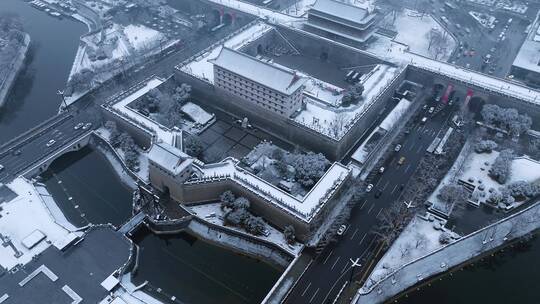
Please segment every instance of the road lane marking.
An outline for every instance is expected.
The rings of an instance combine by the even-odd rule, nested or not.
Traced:
[[[389,182],[388,180],[382,188],[382,191],[384,191],[387,186],[388,186]]]
[[[367,213],[369,214],[374,207],[375,206],[373,203]]]
[[[311,303],[317,294],[319,290],[319,288],[317,288],[317,289],[311,298],[309,302],[310,303]]]
[[[303,297],[311,285],[313,283],[309,282],[308,286],[306,287],[304,291],[301,295]]]
[[[360,208],[360,210],[363,208],[367,201],[367,200],[366,198]]]
[[[380,213],[382,212],[384,208],[381,208],[379,212],[377,213],[376,217],[379,217]]]
[[[336,265],[340,259],[342,257],[338,256],[336,260],[332,266],[331,269],[332,271],[333,269]]]
[[[332,254],[333,253],[333,249],[328,255],[324,261],[323,264],[325,264]]]
[[[363,242],[367,234],[368,233],[365,233],[362,238],[358,244],[360,246]]]
[[[412,164],[409,163],[406,167],[404,172],[407,173],[410,168]]]
[[[358,229],[357,227],[350,239],[352,240],[355,236],[358,231]]]
[[[340,274],[343,274],[348,266],[350,262],[348,260],[347,262],[341,271]]]
[[[397,184],[396,184],[391,192],[392,195],[396,190],[398,186]],[[406,170],[405,172],[407,172]]]
[[[420,153],[420,151],[424,148],[421,146],[420,145],[416,152],[416,154]]]

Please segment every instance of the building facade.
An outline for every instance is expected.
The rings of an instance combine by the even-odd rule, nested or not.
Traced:
[[[333,0],[317,0],[308,13],[308,21],[306,25],[309,29],[313,30],[330,38],[340,38],[345,41],[355,44],[363,44],[372,36],[376,15],[371,6],[362,7]]]
[[[217,90],[222,90],[232,95],[250,103],[257,107],[285,117],[289,117],[302,107],[302,96],[305,80],[294,72],[259,60],[248,55],[225,47],[223,47],[217,58],[212,61],[214,65],[214,84]]]

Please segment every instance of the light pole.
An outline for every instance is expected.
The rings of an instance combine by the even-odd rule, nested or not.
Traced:
[[[63,109],[67,109],[68,106],[66,101],[65,98],[64,90],[58,90],[57,93],[57,95],[60,95],[62,99],[63,107]]]
[[[351,257],[350,259],[351,263],[352,263],[351,268],[351,272],[349,282],[352,283],[352,281],[354,273],[354,269],[355,267],[359,267],[363,266],[359,263],[359,258],[356,258],[354,261]]]

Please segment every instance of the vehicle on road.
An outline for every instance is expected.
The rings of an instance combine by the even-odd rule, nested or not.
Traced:
[[[399,152],[400,151],[402,147],[401,144],[397,144],[394,149],[395,152]]]
[[[92,123],[87,123],[81,128],[84,130],[85,130],[89,129],[92,125]]]
[[[0,170],[1,172],[4,168],[4,166],[2,165],[0,165]]]
[[[425,110],[427,109],[428,105],[427,104],[423,106],[422,109]]]
[[[339,236],[343,235],[343,234],[345,231],[347,227],[345,226],[347,225],[341,225],[338,230],[337,233],[337,235],[341,235]]]
[[[403,156],[399,159],[398,164],[399,165],[403,165],[405,161],[406,158]]]
[[[78,123],[75,127],[74,125],[74,129],[77,130],[78,130],[84,126],[84,123]]]
[[[366,188],[366,192],[370,192],[373,188],[374,185],[372,184],[368,184]]]
[[[378,172],[381,174],[384,173],[385,169],[385,167],[380,167]]]
[[[382,195],[382,191],[381,190],[377,190],[374,196],[376,199],[380,197]]]
[[[19,149],[15,150],[11,153],[15,156],[17,156],[21,154],[21,150],[17,150]]]
[[[434,107],[430,107],[428,111],[429,114],[432,114],[434,112],[435,108]]]
[[[48,147],[50,147],[55,144],[56,141],[53,139],[52,139],[48,141],[46,145]]]
[[[427,117],[423,117],[421,120],[421,123],[424,124],[426,123],[427,119]]]

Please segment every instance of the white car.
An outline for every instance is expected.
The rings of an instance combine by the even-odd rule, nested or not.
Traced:
[[[374,185],[372,184],[368,184],[366,188],[366,192],[369,192],[373,189]]]
[[[77,130],[78,130],[84,126],[84,124],[82,123],[78,123],[75,127],[74,125],[74,129]]]
[[[4,168],[4,166],[2,165],[0,165],[0,170],[1,172]]]
[[[399,144],[398,143],[395,147],[394,151],[397,152],[399,152],[401,150],[402,146]]]
[[[338,230],[337,233],[337,235],[343,235],[343,234],[345,231],[347,227],[345,226],[347,225],[341,225]]]
[[[84,130],[85,130],[89,129],[92,125],[92,123],[87,123],[81,128]]]
[[[385,167],[381,167],[380,166],[379,171],[380,174],[384,173],[385,169]]]
[[[432,114],[434,112],[435,108],[434,107],[430,107],[428,111],[429,114]]]
[[[50,147],[55,144],[56,141],[53,139],[52,139],[48,141],[46,145],[48,147]]]

